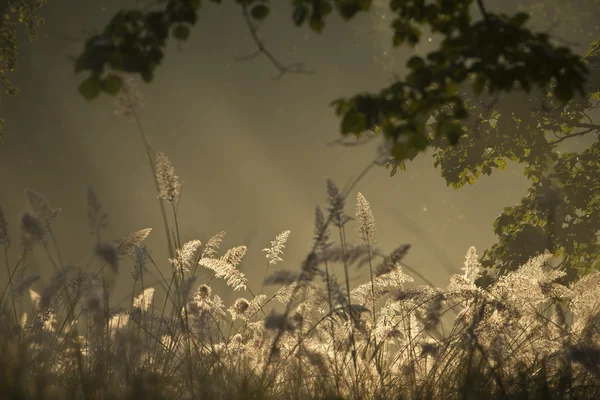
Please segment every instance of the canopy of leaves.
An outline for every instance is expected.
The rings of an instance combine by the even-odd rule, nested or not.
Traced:
[[[556,45],[548,34],[532,32],[526,25],[530,17],[523,11],[511,15],[488,12],[481,0],[390,0],[389,6],[393,16],[393,45],[415,47],[425,29],[441,37],[440,46],[423,57],[413,56],[407,61],[408,75],[375,94],[363,94],[331,102],[341,120],[341,134],[359,136],[369,129],[382,133],[391,144],[392,174],[428,147],[436,150],[435,166],[439,166],[448,184],[456,188],[475,183],[480,176],[505,167],[508,161],[524,163],[526,176],[533,182],[529,193],[518,205],[507,208],[493,225],[500,241],[484,254],[483,264],[504,272],[524,263],[527,259],[548,249],[563,260],[564,267],[573,273],[597,266],[594,256],[599,250],[596,227],[600,226],[600,178],[598,174],[600,145],[594,143],[581,153],[558,153],[560,142],[598,132],[597,126],[585,114],[600,101],[598,69],[598,43],[594,45],[585,60],[567,48]],[[115,72],[139,74],[146,83],[152,81],[157,66],[161,63],[168,38],[187,40],[201,8],[201,0],[159,0],[157,8],[148,11],[132,10],[118,12],[100,33],[87,40],[82,54],[76,60],[75,71],[89,74],[78,89],[90,101],[103,92],[113,95],[119,92],[123,81]],[[370,9],[372,0],[291,0],[293,24],[321,33],[328,18],[334,11],[346,20]],[[236,0],[250,24],[269,18],[269,0]],[[486,100],[500,100],[515,89],[520,93],[518,100],[490,106]],[[281,65],[258,43],[255,30],[250,30],[260,50],[282,71]]]
[[[490,106],[492,98],[465,93],[467,108],[472,117],[463,127],[458,145],[452,147],[448,140],[432,140],[435,148],[435,166],[439,168],[448,185],[457,188],[474,183],[483,175],[490,175],[494,169],[503,169],[510,160],[524,165],[524,174],[532,184],[526,196],[516,205],[509,207],[496,219],[493,226],[499,241],[484,253],[482,262],[485,267],[495,267],[499,273],[513,270],[533,256],[549,251],[562,260],[561,267],[568,271],[567,280],[593,269],[600,269],[600,261],[595,258],[600,252],[598,237],[600,231],[600,142],[597,137],[600,127],[589,115],[589,110],[600,108],[600,41],[596,41],[583,61],[591,72],[585,89],[590,95],[574,99],[565,104],[549,91],[537,91],[529,93],[510,93],[510,102],[500,97]],[[565,151],[565,147],[574,141],[579,145]]]
[[[375,94],[361,94],[348,99],[338,99],[332,103],[341,119],[342,135],[358,135],[378,125],[386,136],[394,141],[391,154],[398,161],[413,157],[431,144],[425,128],[428,118],[436,113],[436,137],[446,137],[453,145],[461,134],[461,123],[469,115],[456,86],[475,75],[473,84],[477,92],[487,90],[491,93],[513,90],[516,81],[526,92],[535,87],[547,88],[552,85],[554,96],[560,101],[569,101],[577,91],[582,93],[587,71],[582,61],[567,48],[552,45],[547,34],[535,33],[524,27],[529,17],[523,12],[512,16],[487,13],[480,1],[479,13],[482,17],[474,22],[472,0],[453,0],[419,1],[392,0],[389,5],[393,14],[393,45],[415,46],[420,40],[422,30],[426,27],[443,37],[440,47],[423,58],[416,56],[407,61],[410,72],[407,77]],[[202,5],[200,0],[160,0],[158,8],[145,12],[138,10],[121,11],[113,17],[101,33],[88,39],[83,52],[76,60],[75,72],[87,72],[88,76],[80,85],[80,92],[87,99],[93,99],[103,92],[114,94],[120,90],[121,81],[114,71],[138,74],[148,83],[152,80],[155,70],[162,60],[167,40],[170,36],[185,41]],[[324,29],[326,20],[334,11],[348,21],[360,12],[369,12],[372,0],[291,0],[293,24],[308,27],[318,33]],[[246,15],[257,21],[268,18],[270,3],[266,0],[236,0]],[[217,4],[221,0],[209,0]]]

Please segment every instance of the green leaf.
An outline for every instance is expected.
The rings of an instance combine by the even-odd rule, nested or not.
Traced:
[[[345,114],[342,120],[341,126],[342,134],[357,133],[362,132],[367,129],[366,124],[366,119],[365,115],[354,110],[351,110]]]
[[[258,4],[251,9],[251,14],[254,19],[261,21],[265,19],[269,14],[270,10],[266,5],[262,4]]]
[[[423,134],[417,133],[411,136],[409,143],[413,146],[412,147],[415,149],[421,151],[426,149],[429,143],[428,137]]]
[[[88,101],[92,100],[98,96],[102,90],[102,83],[97,76],[91,76],[85,80],[80,84],[79,89],[80,94]]]
[[[346,20],[350,20],[352,18],[360,11],[361,11],[361,7],[358,3],[354,3],[344,2],[346,3],[342,3],[339,7],[339,11],[342,18]]]
[[[454,118],[459,119],[464,119],[468,117],[468,113],[463,103],[459,102],[460,103],[455,104],[453,112]]]
[[[393,145],[391,154],[396,161],[403,161],[409,159],[414,154],[414,150],[412,146],[408,143],[395,142]]]
[[[529,20],[529,16],[527,13],[521,12],[514,15],[511,19],[511,23],[517,26],[522,26]]]
[[[425,64],[423,59],[418,56],[414,56],[409,59],[407,63],[407,67],[414,70],[417,69],[423,68]]]
[[[182,24],[178,24],[173,30],[173,36],[178,40],[182,41],[187,40],[190,34],[190,28],[187,26]]]
[[[111,74],[102,80],[102,88],[105,93],[115,96],[120,90],[123,84],[123,80],[119,75]]]
[[[495,161],[498,169],[501,170],[505,169],[507,165],[507,163],[505,159],[498,159]]]
[[[302,5],[297,7],[296,7],[293,14],[293,20],[295,25],[298,26],[302,25],[305,20],[308,13],[308,9],[306,6]]]
[[[316,16],[313,12],[313,14],[310,19],[309,24],[310,28],[315,32],[317,33],[321,33],[323,29],[325,24],[323,18],[320,16]]]

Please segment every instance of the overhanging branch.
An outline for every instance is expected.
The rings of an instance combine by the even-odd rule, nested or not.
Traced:
[[[258,36],[257,29],[254,25],[250,16],[247,5],[244,3],[240,5],[243,11],[243,16],[252,38],[258,48],[257,51],[247,56],[242,57],[238,57],[238,60],[248,60],[254,58],[262,53],[273,65],[277,69],[278,73],[273,79],[279,79],[287,73],[291,73],[311,75],[314,71],[305,69],[302,63],[295,63],[286,65],[281,62],[265,47],[263,42]]]
[[[554,141],[552,141],[548,142],[552,145],[553,145],[557,144],[565,140],[570,139],[576,137],[580,137],[588,134],[598,130],[600,127],[594,127],[596,128],[592,128],[579,132],[563,136]]]

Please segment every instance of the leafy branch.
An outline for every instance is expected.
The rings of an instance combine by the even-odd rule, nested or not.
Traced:
[[[17,24],[21,24],[25,26],[30,40],[35,40],[37,37],[37,33],[44,23],[39,10],[46,4],[47,0],[2,0],[0,3],[0,14],[2,17],[0,20],[0,85],[4,90],[7,95],[18,95],[18,89],[13,83],[10,78],[10,74],[16,71],[18,58],[17,28]],[[0,118],[0,143],[2,140],[2,130],[5,122],[3,118]]]
[[[390,2],[390,11],[394,14],[392,39],[395,47],[406,45],[413,47],[418,44],[424,26],[443,37],[439,48],[431,52],[425,58],[414,56],[406,62],[411,73],[375,94],[361,94],[348,99],[337,99],[332,104],[341,120],[341,134],[360,136],[366,131],[379,128],[385,137],[393,142],[391,154],[397,162],[413,158],[420,152],[431,146],[436,138],[445,138],[454,145],[463,133],[462,125],[470,115],[457,88],[461,83],[471,82],[475,93],[483,93],[484,87],[489,94],[511,91],[517,87],[529,93],[535,86],[544,90],[551,86],[556,99],[563,103],[572,99],[577,92],[583,94],[588,71],[583,61],[568,48],[553,46],[548,34],[532,32],[524,26],[529,18],[524,12],[511,16],[487,12],[482,0],[476,0],[484,20],[473,21],[470,12],[471,0],[432,2]],[[155,68],[162,62],[164,48],[170,33],[178,40],[187,40],[201,4],[199,0],[167,0],[162,8],[151,11],[122,11],[113,17],[101,34],[87,39],[83,54],[76,60],[76,71],[90,74],[79,88],[84,98],[93,99],[103,92],[114,95],[121,89],[121,78],[107,70],[139,74],[147,83],[152,80]],[[345,20],[352,20],[358,13],[370,11],[373,0],[290,0],[293,7],[292,21],[298,27],[306,25],[316,33],[322,32],[327,18],[335,11]],[[245,23],[258,49],[244,60],[263,54],[278,71],[277,79],[287,73],[310,73],[299,63],[285,65],[268,50],[258,35],[255,21],[265,21],[270,14],[270,3],[266,0],[235,0],[242,8]],[[426,126],[430,116],[435,116],[435,138],[429,138]]]

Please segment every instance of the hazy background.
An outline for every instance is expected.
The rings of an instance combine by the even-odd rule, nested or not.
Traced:
[[[243,62],[236,59],[256,51],[238,8],[232,5],[215,6],[207,2],[188,42],[178,45],[172,42],[152,85],[138,84],[146,99],[142,120],[152,146],[168,155],[185,186],[179,212],[182,240],[205,239],[222,229],[229,232],[221,250],[245,243],[249,249],[242,268],[249,276],[251,289],[259,288],[266,263],[262,251],[281,230],[292,230],[281,267],[296,269],[312,244],[314,209],[326,199],[325,183],[328,176],[341,187],[376,155],[373,145],[357,148],[333,147],[325,145],[339,137],[339,122],[329,104],[335,98],[369,90],[377,90],[390,83],[394,73],[403,75],[405,59],[414,53],[409,49],[392,50],[388,20],[379,11],[348,24],[333,17],[321,36],[292,25],[289,5],[279,4],[259,33],[268,47],[283,63],[303,62],[315,75],[288,75],[279,80],[271,79],[277,72],[264,56]],[[146,226],[155,229],[146,243],[165,272],[169,269],[163,230],[151,174],[135,125],[113,115],[112,99],[105,96],[88,104],[76,91],[84,76],[74,76],[73,62],[66,56],[79,54],[84,45],[67,38],[85,38],[94,27],[101,29],[118,9],[140,5],[131,1],[52,0],[42,11],[47,21],[35,43],[22,42],[19,71],[15,79],[22,92],[18,97],[3,99],[2,115],[7,119],[6,141],[0,148],[0,203],[8,218],[14,243],[13,256],[18,248],[18,217],[24,209],[23,188],[34,188],[54,205],[63,209],[54,227],[66,262],[81,266],[88,261],[95,239],[87,233],[86,187],[92,184],[111,220],[105,239],[118,239]],[[447,285],[449,271],[458,272],[467,248],[473,244],[481,252],[494,241],[492,222],[504,207],[519,201],[528,186],[519,167],[512,166],[459,191],[447,188],[430,155],[422,155],[391,179],[386,169],[375,169],[356,187],[346,211],[353,216],[357,189],[370,200],[378,227],[378,242],[386,252],[407,241],[414,245],[406,261],[438,285]],[[51,269],[41,252],[29,261],[30,271],[42,272]],[[131,261],[124,262],[120,288],[130,287]],[[436,42],[425,39],[416,52],[424,52]],[[591,40],[583,36],[581,49],[586,49]],[[446,259],[444,267],[435,247]],[[351,240],[356,237],[351,223]]]

